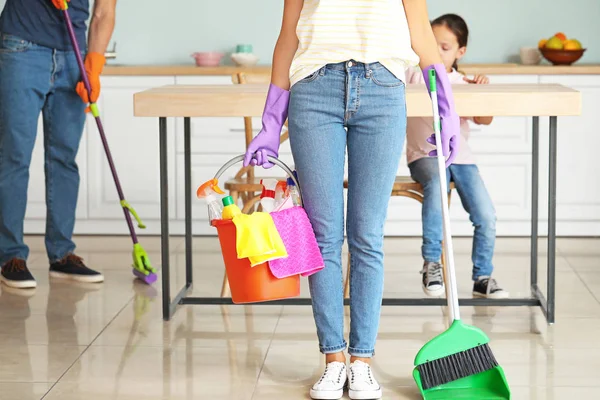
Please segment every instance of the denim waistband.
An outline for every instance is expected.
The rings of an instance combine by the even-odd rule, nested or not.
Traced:
[[[345,70],[357,70],[362,71],[375,70],[380,69],[385,67],[379,62],[369,63],[364,63],[356,61],[352,59],[347,61],[336,63],[329,64],[325,65],[326,69],[347,71]]]

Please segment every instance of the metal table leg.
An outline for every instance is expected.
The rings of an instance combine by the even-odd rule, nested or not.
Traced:
[[[189,117],[184,118],[184,145],[185,183],[185,232],[186,282],[186,286],[190,287],[193,281],[192,270],[192,209],[191,170],[191,122]]]
[[[169,320],[171,316],[170,307],[170,273],[169,228],[169,205],[168,184],[167,131],[167,123],[166,118],[162,117],[159,120],[159,142],[160,164],[160,181],[161,203],[161,251],[162,267],[161,269],[162,281],[163,320]]]
[[[555,323],[555,272],[556,240],[556,217],[557,161],[557,116],[550,117],[549,142],[549,177],[548,200],[548,262],[547,295],[548,299],[547,304],[547,320],[549,324]]]
[[[532,122],[532,134],[533,138],[532,143],[532,178],[531,231],[531,264],[530,283],[532,291],[532,295],[535,296],[538,279],[538,224],[539,188],[539,117],[535,116]]]

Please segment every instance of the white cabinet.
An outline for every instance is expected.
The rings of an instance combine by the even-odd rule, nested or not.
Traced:
[[[157,221],[160,217],[159,133],[158,120],[154,118],[138,118],[133,115],[133,96],[136,92],[163,85],[174,84],[174,77],[105,77],[103,81],[102,94],[98,104],[104,129],[125,197],[136,210],[143,221]],[[88,171],[89,219],[105,221],[105,228],[115,233],[127,233],[127,229],[113,179],[94,118],[89,115],[87,123],[88,147]],[[174,184],[175,171],[173,167],[175,163],[174,151],[175,125],[173,120],[168,120],[169,146],[170,183]],[[172,214],[175,210],[175,192],[172,187],[170,201]],[[159,223],[147,224],[151,233],[159,232]],[[82,230],[93,232],[95,228],[91,225]],[[108,226],[106,221],[112,221]]]
[[[146,231],[136,230],[140,233],[160,234],[160,200],[158,122],[156,118],[139,118],[133,116],[133,94],[152,87],[173,84],[232,84],[230,76],[160,77],[124,77],[103,77],[103,88],[99,106],[108,140],[126,198],[136,209],[148,226]],[[596,177],[595,150],[600,147],[600,136],[595,132],[600,125],[600,76],[574,76],[500,75],[490,77],[491,83],[558,83],[580,90],[583,96],[583,115],[578,117],[559,117],[558,122],[558,153],[557,234],[562,235],[600,235],[600,179]],[[483,178],[497,211],[499,235],[530,235],[532,125],[530,117],[495,118],[490,126],[472,125],[470,144]],[[77,214],[76,234],[115,234],[128,233],[116,191],[94,120],[89,115],[77,159],[82,177]],[[192,199],[195,234],[214,234],[214,230],[208,226],[205,206],[195,195],[196,187],[213,176],[228,159],[245,152],[243,117],[235,118],[195,118],[191,119]],[[169,176],[171,233],[183,234],[184,206],[184,120],[168,118]],[[26,226],[26,233],[43,233],[45,226],[45,194],[42,122],[32,160]],[[412,199],[391,198],[385,230],[387,235],[421,235],[421,205]],[[544,116],[540,121],[540,234],[546,233],[547,205],[548,120]],[[470,236],[474,230],[455,193],[451,208],[453,234]],[[280,150],[282,161],[294,166],[288,141]],[[283,176],[283,172],[275,168],[268,171],[257,169],[257,176]],[[398,174],[409,175],[404,151]],[[233,176],[240,168],[240,163],[230,169],[221,181]],[[253,118],[255,135],[260,129],[260,118]]]
[[[598,151],[600,147],[600,76],[541,76],[541,83],[555,83],[576,89],[582,93],[582,115],[577,117],[558,117],[558,139],[557,198],[557,235],[600,235],[600,179],[598,173]],[[547,132],[548,124],[544,123],[541,128],[543,132]]]

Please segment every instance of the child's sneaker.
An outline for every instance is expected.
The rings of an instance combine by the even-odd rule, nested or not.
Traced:
[[[501,288],[497,283],[495,279],[486,276],[478,277],[478,280],[474,282],[473,291],[473,296],[476,297],[492,299],[503,299],[509,297],[509,293]]]
[[[316,382],[310,390],[310,397],[315,400],[337,400],[342,398],[347,379],[346,365],[341,362],[331,362],[326,365],[325,370],[318,382]]]
[[[0,273],[0,281],[4,283],[6,286],[19,289],[31,289],[36,287],[36,282],[33,276],[29,270],[25,261],[25,260],[15,258],[2,265]]]
[[[444,295],[445,291],[444,287],[443,274],[443,268],[441,264],[437,262],[425,262],[421,271],[422,275],[422,287],[425,294],[431,297],[439,297]]]
[[[382,396],[382,388],[373,376],[370,365],[359,360],[357,360],[350,365],[348,374],[349,382],[349,397],[353,400],[363,400],[380,399]]]

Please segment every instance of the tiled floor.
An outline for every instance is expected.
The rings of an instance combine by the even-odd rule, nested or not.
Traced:
[[[0,297],[0,400],[105,400],[275,399],[279,400],[306,399],[309,387],[319,375],[322,359],[318,351],[311,309],[306,307],[256,306],[187,306],[180,308],[171,323],[162,323],[160,302],[160,284],[150,287],[134,282],[130,270],[130,241],[124,237],[78,237],[78,252],[89,264],[105,273],[106,281],[103,286],[68,285],[48,280],[43,238],[28,237],[32,252],[30,264],[39,284],[35,293],[11,291],[3,286]],[[600,239],[563,239],[558,241],[557,268],[557,324],[548,327],[539,309],[516,308],[464,307],[462,311],[465,322],[482,328],[491,337],[491,346],[510,383],[514,399],[600,399]],[[420,399],[411,375],[413,356],[425,342],[445,328],[445,311],[442,307],[412,308],[384,307],[374,369],[383,386],[385,399]],[[386,296],[421,296],[419,244],[418,239],[387,239],[386,244]],[[525,239],[498,239],[495,278],[516,297],[528,295],[529,242]],[[195,294],[218,295],[222,278],[222,261],[215,238],[195,239]],[[456,239],[455,246],[461,296],[470,294],[470,239]],[[183,239],[173,239],[173,261],[179,266],[172,271],[174,291],[183,281]],[[160,262],[158,238],[142,238],[154,263]],[[307,296],[307,287],[304,283],[302,295]]]

